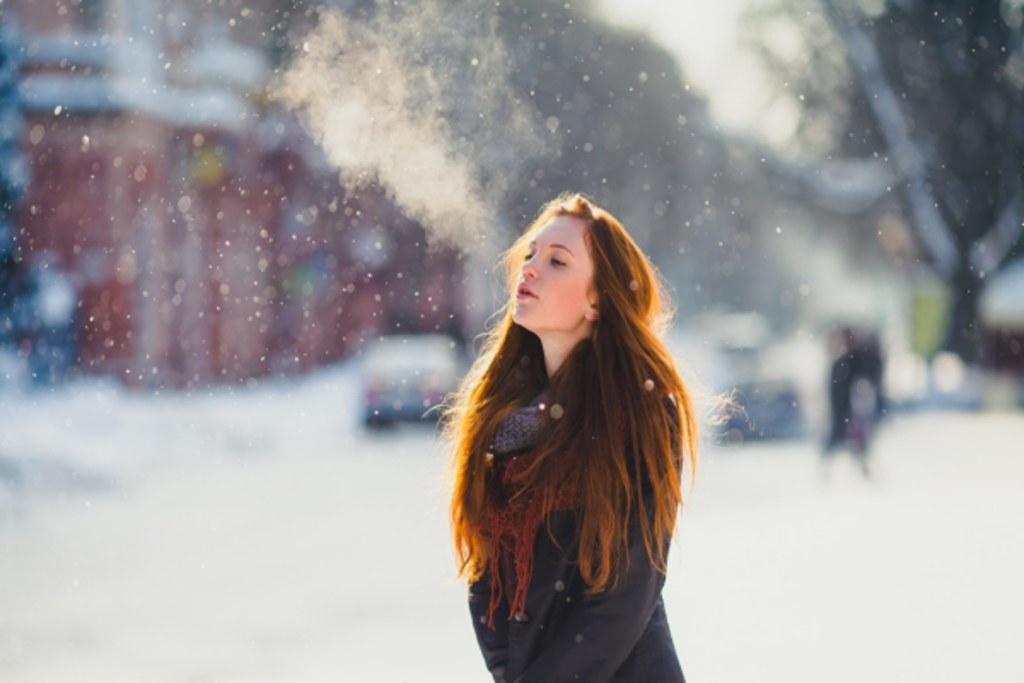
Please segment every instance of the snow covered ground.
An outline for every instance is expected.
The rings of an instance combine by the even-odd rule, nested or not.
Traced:
[[[454,580],[445,517],[445,458],[429,428],[366,437],[357,425],[357,379],[351,367],[341,366],[298,380],[191,396],[143,394],[93,380],[51,393],[0,396],[0,680],[5,682],[312,681],[377,682],[488,680],[470,630],[462,586]],[[823,481],[811,443],[755,445],[706,452],[671,558],[666,600],[685,672],[693,682],[1022,681],[1024,629],[1024,414],[930,414],[900,416],[886,427],[878,443],[875,479],[865,482],[847,460],[839,459]]]

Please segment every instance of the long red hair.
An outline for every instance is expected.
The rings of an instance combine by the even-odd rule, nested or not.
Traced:
[[[558,481],[549,475],[558,455],[573,454],[586,464],[576,469],[579,498],[580,570],[590,592],[601,592],[615,584],[626,547],[630,510],[643,509],[642,477],[629,474],[643,472],[653,488],[652,509],[638,516],[650,562],[664,572],[667,543],[675,527],[677,511],[683,500],[682,479],[688,469],[692,486],[698,447],[698,426],[692,399],[661,337],[672,315],[658,271],[651,265],[620,223],[581,194],[564,194],[544,205],[531,224],[499,260],[508,299],[495,318],[499,321],[484,335],[481,351],[457,393],[450,397],[443,413],[443,428],[452,453],[452,490],[450,517],[459,573],[472,581],[480,577],[490,557],[485,515],[486,454],[500,420],[546,390],[551,404],[562,405],[562,418],[552,421],[524,483],[542,497],[545,520],[556,505]],[[552,219],[566,214],[586,221],[585,237],[594,266],[594,283],[600,316],[591,337],[580,342],[552,378],[547,378],[541,344],[536,335],[512,321],[512,308],[520,267],[537,232]]]

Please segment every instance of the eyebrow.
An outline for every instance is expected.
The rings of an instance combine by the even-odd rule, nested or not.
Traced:
[[[572,251],[567,247],[563,245],[557,243],[553,243],[549,245],[552,248],[562,249],[566,251],[575,258],[575,256]],[[536,247],[537,243],[535,240],[529,243],[529,247]]]

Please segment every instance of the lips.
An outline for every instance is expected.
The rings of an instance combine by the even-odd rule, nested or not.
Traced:
[[[517,289],[517,298],[523,298],[528,297],[537,298],[529,286],[524,283],[520,283]]]

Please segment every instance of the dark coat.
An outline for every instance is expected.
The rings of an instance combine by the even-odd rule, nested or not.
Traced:
[[[824,450],[829,451],[846,442],[851,419],[854,413],[853,388],[858,379],[866,379],[876,393],[875,414],[868,416],[874,419],[880,419],[884,411],[884,398],[881,394],[882,377],[884,366],[877,339],[872,336],[864,335],[859,338],[847,332],[848,336],[844,341],[846,347],[841,355],[835,358],[831,365],[829,391],[831,410],[831,426]]]
[[[577,558],[578,542],[575,511],[553,513],[551,520],[551,537],[542,525],[535,542],[533,572],[527,595],[525,615],[509,620],[509,606],[504,599],[494,616],[495,630],[486,625],[491,586],[489,572],[470,585],[469,606],[480,649],[496,683],[559,683],[577,681],[588,683],[685,683],[673,643],[661,595],[665,576],[651,565],[635,514],[631,518],[629,541],[629,564],[613,589],[589,597],[584,595],[585,584],[576,564],[566,558]],[[506,596],[515,594],[516,580],[511,557],[505,555],[500,563]],[[648,490],[646,510],[653,509]]]

